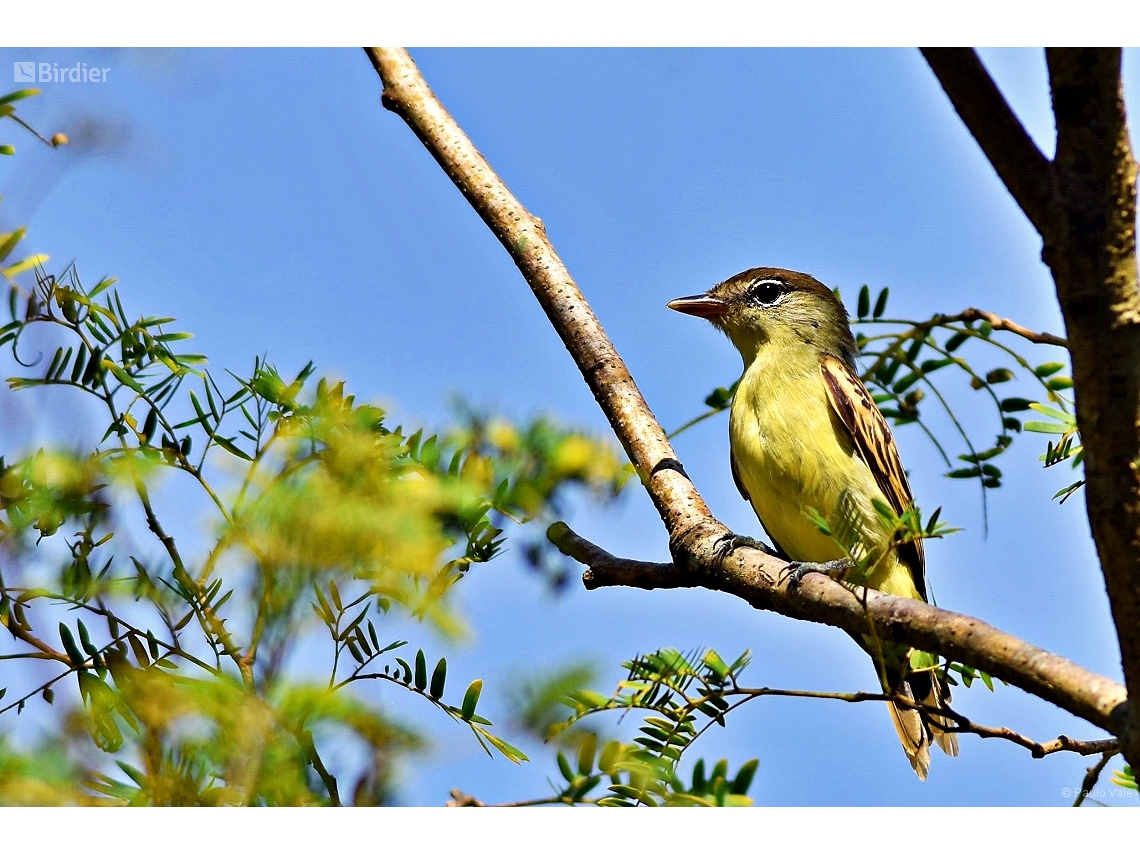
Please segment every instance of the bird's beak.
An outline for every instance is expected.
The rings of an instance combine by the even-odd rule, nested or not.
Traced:
[[[728,303],[717,298],[705,294],[675,299],[668,303],[667,307],[676,311],[698,317],[709,319],[723,317],[728,311]]]

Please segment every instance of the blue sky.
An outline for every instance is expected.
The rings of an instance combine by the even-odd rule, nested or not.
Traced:
[[[576,369],[504,251],[403,123],[379,105],[380,83],[360,50],[133,51],[0,49],[0,74],[18,59],[111,67],[106,84],[51,84],[21,112],[44,132],[73,128],[88,115],[89,141],[54,153],[19,138],[20,156],[0,162],[0,226],[30,225],[29,246],[63,264],[75,258],[86,281],[116,274],[129,311],[175,315],[216,367],[243,368],[264,351],[287,373],[311,360],[408,424],[445,425],[454,393],[517,419],[544,412],[603,433],[607,425]],[[1036,235],[997,180],[915,50],[413,50],[429,83],[518,197],[538,216],[667,430],[694,416],[710,389],[736,379],[740,359],[707,324],[665,310],[668,299],[699,291],[747,267],[772,264],[810,272],[852,300],[861,284],[892,288],[892,314],[915,317],[977,305],[1035,328],[1064,332]],[[828,690],[874,689],[871,663],[842,632],[771,615],[708,591],[570,590],[556,598],[509,553],[459,586],[473,636],[455,649],[412,628],[413,638],[449,655],[452,680],[484,677],[492,719],[511,676],[586,657],[600,664],[607,689],[624,657],[661,646],[713,646],[727,657],[751,647],[750,684]],[[1069,473],[1040,470],[1038,437],[1020,439],[1002,460],[1007,483],[990,497],[987,539],[975,487],[943,478],[944,467],[918,429],[905,428],[897,436],[919,502],[966,530],[928,548],[928,573],[941,606],[970,613],[1117,679],[1120,659],[1082,503],[1049,501]],[[958,759],[936,755],[926,784],[913,777],[883,709],[817,701],[762,699],[705,739],[700,756],[762,759],[752,794],[761,804],[1066,804],[1089,762],[1067,754],[1036,761],[1010,744],[964,737]],[[403,801],[439,805],[455,786],[490,801],[539,796],[557,769],[539,748],[521,769],[487,757],[462,733],[392,694],[379,700],[432,732],[437,752],[401,771]],[[722,416],[678,438],[678,454],[715,513],[738,532],[757,534],[760,527],[728,477],[726,421]],[[616,554],[660,560],[668,556],[665,535],[645,494],[633,487],[614,507],[575,510],[572,525]],[[981,722],[1012,727],[1037,738],[1098,736],[1095,729],[1015,689],[958,691],[956,707]],[[1041,52],[989,50],[983,57],[1046,154],[1052,128]],[[3,397],[4,435],[21,436],[27,409]],[[954,398],[983,437],[991,428],[966,388]],[[1130,92],[1140,92],[1136,54],[1126,55]]]

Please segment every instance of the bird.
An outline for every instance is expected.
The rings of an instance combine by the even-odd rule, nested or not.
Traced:
[[[867,569],[862,585],[897,596],[928,601],[922,539],[896,543],[893,528],[874,507],[876,501],[900,516],[913,505],[913,497],[890,427],[861,380],[856,365],[858,350],[843,304],[832,290],[811,275],[774,267],[759,267],[739,273],[702,294],[671,300],[667,308],[707,320],[730,339],[743,358],[744,370],[731,404],[729,423],[731,473],[737,488],[756,513],[774,548],[748,538],[732,536],[727,551],[747,543],[791,562],[795,582],[812,570],[840,578],[852,568],[851,556]],[[873,657],[885,693],[930,708],[947,708],[951,693],[943,675],[935,670],[909,670],[907,648],[867,636],[851,635]],[[957,738],[947,718],[888,701],[887,707],[909,763],[920,779],[927,779],[932,741],[951,757],[958,754]],[[813,520],[812,515],[856,531],[856,552],[846,549]]]

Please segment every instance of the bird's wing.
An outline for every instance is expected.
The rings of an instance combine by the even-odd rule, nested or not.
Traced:
[[[901,515],[913,502],[912,493],[889,427],[860,378],[844,360],[826,355],[821,362],[821,370],[830,403],[840,420],[849,432],[860,456],[872,472],[876,482],[896,514]],[[924,552],[921,539],[901,545],[898,549],[898,556],[911,570],[915,587],[925,602],[927,595],[924,574]]]

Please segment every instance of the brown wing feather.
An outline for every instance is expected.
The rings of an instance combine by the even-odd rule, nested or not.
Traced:
[[[912,493],[888,424],[858,376],[848,363],[836,357],[825,356],[821,363],[821,370],[830,403],[841,421],[849,432],[860,456],[870,469],[876,481],[895,513],[901,515],[913,502]],[[910,567],[916,588],[923,600],[927,599],[924,571],[924,553],[921,541],[914,541],[898,547],[899,558]]]

